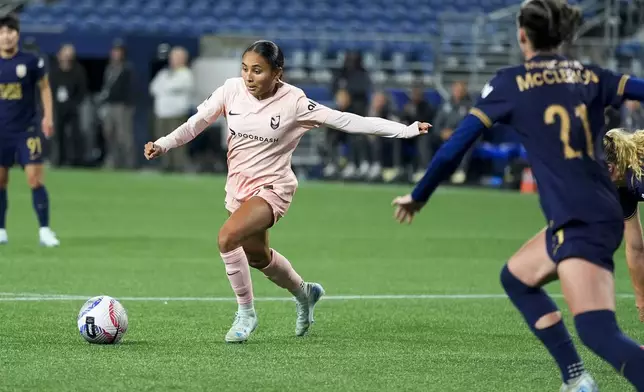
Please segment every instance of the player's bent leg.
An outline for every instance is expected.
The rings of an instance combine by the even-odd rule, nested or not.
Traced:
[[[320,284],[316,283],[305,282],[293,268],[289,260],[274,249],[271,249],[271,260],[268,266],[262,269],[263,273],[278,286],[288,290],[294,296],[296,303],[296,325],[295,330],[296,336],[304,336],[309,330],[314,321],[314,308],[324,294],[324,289]]]
[[[226,269],[226,273],[237,299],[238,305],[238,311],[232,326],[225,337],[226,342],[244,342],[257,327],[258,321],[253,303],[253,296],[252,283],[248,259],[242,245],[249,238],[263,233],[272,225],[273,219],[272,210],[268,204],[261,199],[253,197],[239,206],[230,216],[219,231],[218,242],[220,253]]]
[[[562,320],[560,312],[554,302],[541,287],[546,283],[556,279],[556,265],[550,258],[546,250],[545,230],[543,230],[523,245],[511,258],[501,273],[501,283],[508,296],[514,305],[522,314],[530,329],[548,350],[559,366],[563,382],[562,391],[574,391],[579,390],[579,385],[583,380],[592,379],[584,371],[583,363]],[[583,385],[589,385],[584,380]]]
[[[32,195],[33,207],[36,213],[38,219],[40,230],[39,229],[40,244],[46,247],[57,247],[60,243],[55,234],[49,227],[49,202],[48,193],[44,185],[44,166],[40,163],[36,164],[29,164],[25,165],[25,173],[27,178],[27,182],[32,191]]]
[[[315,306],[319,300],[324,294],[324,290],[320,284],[314,283],[304,282],[300,275],[296,272],[289,261],[282,255],[274,249],[269,247],[268,235],[268,231],[251,236],[246,239],[242,245],[251,266],[262,271],[266,277],[278,286],[287,290],[293,295],[296,301],[296,311],[297,315],[295,332],[297,336],[302,336],[306,334],[314,320],[313,314]]]
[[[7,193],[7,189],[9,177],[9,167],[0,167],[0,245],[8,243],[8,238],[6,230],[6,216],[8,205]]]
[[[579,338],[589,349],[609,363],[635,386],[638,391],[644,391],[644,373],[640,370],[644,369],[644,353],[639,344],[624,335],[617,324],[615,313],[614,279],[612,271],[599,265],[580,258],[569,258],[559,263],[558,271],[564,296],[574,316]]]

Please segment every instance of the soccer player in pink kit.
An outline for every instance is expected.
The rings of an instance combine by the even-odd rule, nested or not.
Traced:
[[[221,115],[226,117],[229,130],[228,141],[228,176],[226,186],[226,207],[230,215],[219,231],[218,245],[228,278],[237,297],[238,311],[232,326],[225,338],[226,342],[245,342],[257,326],[257,318],[253,303],[253,292],[249,265],[259,270],[278,286],[287,290],[296,298],[296,336],[305,335],[313,321],[313,308],[324,293],[321,284],[304,282],[285,257],[268,246],[268,231],[287,211],[296,190],[298,182],[291,168],[292,155],[301,137],[307,130],[322,125],[352,133],[374,134],[385,137],[410,138],[428,131],[430,124],[417,122],[408,126],[380,118],[367,118],[330,109],[307,98],[302,90],[280,80],[284,65],[284,57],[277,45],[269,41],[257,41],[244,52],[242,59],[242,77],[229,79],[198,107],[198,112],[172,133],[146,145],[144,153],[147,159],[152,159],[193,139]]]

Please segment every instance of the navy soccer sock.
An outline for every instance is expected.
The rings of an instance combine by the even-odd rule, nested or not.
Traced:
[[[6,215],[8,204],[7,197],[7,193],[6,189],[0,189],[0,229],[5,229],[6,221]]]
[[[37,215],[40,227],[49,227],[49,205],[48,194],[45,187],[42,185],[32,190],[32,195],[33,207]]]
[[[501,282],[508,296],[514,305],[522,314],[530,329],[548,350],[559,366],[563,381],[566,382],[580,375],[584,370],[584,365],[562,320],[551,326],[543,329],[537,329],[534,324],[543,316],[558,311],[556,305],[543,289],[530,287],[524,284],[511,273],[506,264],[501,273]]]
[[[644,350],[635,342],[622,333],[617,324],[615,313],[609,310],[599,310],[582,313],[575,316],[575,324],[580,338],[584,344],[596,354],[609,363],[640,391],[644,391]]]

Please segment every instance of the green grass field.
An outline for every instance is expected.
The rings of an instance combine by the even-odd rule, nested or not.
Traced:
[[[315,183],[303,183],[288,214],[271,232],[272,246],[288,257],[305,279],[323,283],[329,298],[320,302],[310,337],[294,337],[295,306],[283,292],[258,273],[253,273],[260,326],[246,345],[226,345],[222,338],[230,326],[236,307],[216,246],[217,231],[225,218],[223,178],[98,172],[53,171],[47,176],[52,206],[52,224],[63,244],[59,249],[43,249],[37,246],[37,228],[29,192],[20,171],[13,171],[8,222],[10,244],[0,249],[0,391],[58,391],[94,389],[104,391],[183,390],[238,391],[558,391],[559,371],[503,294],[497,277],[503,264],[520,245],[545,224],[536,197],[496,191],[441,189],[413,226],[399,226],[392,218],[391,199],[409,188]],[[84,298],[100,294],[121,298],[129,314],[130,329],[120,345],[111,346],[88,345],[78,334],[75,318]],[[624,331],[644,342],[644,333],[637,317],[622,250],[617,255],[617,291],[626,295],[618,300],[618,316]],[[604,391],[632,391],[611,368],[581,348],[584,359]],[[373,298],[378,295],[408,295],[416,298]],[[57,299],[49,295],[82,296],[77,299]],[[459,294],[476,294],[475,298],[456,298]],[[42,295],[24,301],[25,293]],[[560,293],[556,283],[549,292]]]

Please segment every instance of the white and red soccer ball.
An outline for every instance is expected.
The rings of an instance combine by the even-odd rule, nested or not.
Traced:
[[[112,344],[117,343],[122,339],[126,332],[128,327],[128,317],[125,308],[114,298],[107,296],[98,296],[89,299],[81,308],[78,317],[77,322],[79,331],[82,337],[90,343],[101,344]]]

